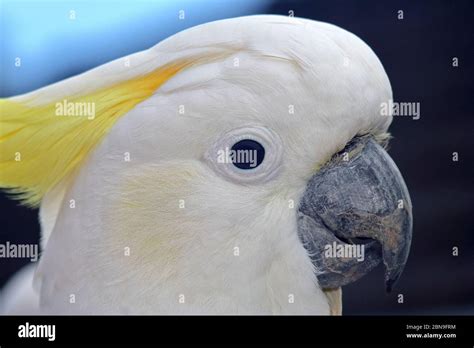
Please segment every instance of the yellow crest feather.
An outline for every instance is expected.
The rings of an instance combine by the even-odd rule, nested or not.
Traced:
[[[150,73],[100,89],[87,95],[77,95],[66,98],[68,103],[79,103],[83,105],[94,105],[95,115],[93,119],[82,116],[73,117],[57,115],[57,104],[64,101],[60,100],[42,105],[38,105],[25,101],[15,101],[8,99],[0,99],[0,187],[6,188],[25,204],[31,206],[37,206],[44,194],[75,170],[91,151],[101,141],[117,120],[138,104],[148,98],[165,82],[181,70],[191,64],[190,62],[179,62],[159,68]]]

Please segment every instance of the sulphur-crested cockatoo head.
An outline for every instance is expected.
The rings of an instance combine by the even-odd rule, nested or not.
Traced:
[[[380,143],[386,140],[391,115],[380,115],[381,106],[393,97],[389,81],[380,61],[368,46],[353,34],[328,23],[278,16],[251,16],[208,23],[180,32],[148,50],[115,61],[78,76],[22,96],[2,101],[2,134],[1,183],[29,205],[40,204],[44,251],[35,277],[42,310],[47,313],[277,313],[327,314],[340,312],[340,287],[357,279],[383,261],[388,288],[397,279],[405,263],[411,239],[411,204],[403,179]]]

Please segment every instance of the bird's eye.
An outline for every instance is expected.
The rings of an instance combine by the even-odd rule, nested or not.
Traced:
[[[249,126],[235,129],[234,129],[222,135],[207,152],[205,157],[214,169],[220,174],[233,181],[248,183],[253,183],[266,181],[274,177],[277,173],[279,169],[282,156],[282,145],[280,137],[274,132],[266,127],[258,126]]]
[[[258,142],[254,140],[248,139],[244,139],[234,144],[231,149],[229,154],[231,158],[233,165],[240,169],[246,170],[250,170],[256,168],[263,162],[265,154],[265,150],[263,146]]]

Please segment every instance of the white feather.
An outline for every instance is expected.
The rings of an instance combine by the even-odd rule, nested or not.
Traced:
[[[127,313],[142,314],[173,313],[330,314],[328,299],[318,285],[308,256],[297,236],[296,213],[298,201],[310,176],[356,134],[385,132],[392,119],[379,115],[380,104],[391,99],[391,88],[383,67],[371,49],[355,36],[333,25],[308,20],[277,16],[251,16],[208,23],[177,34],[147,51],[131,56],[132,67],[137,62],[137,70],[126,69],[119,60],[50,87],[37,95],[46,98],[93,88],[155,68],[167,62],[209,51],[227,52],[227,58],[190,68],[172,78],[151,97],[120,119],[67,188],[62,204],[52,204],[47,196],[42,204],[42,215],[58,218],[46,225],[53,226],[37,274],[42,311],[46,313]],[[239,185],[216,173],[206,162],[203,155],[222,134],[239,126],[267,126],[281,137],[283,144],[283,163],[276,179],[261,184]],[[130,153],[131,162],[124,162],[125,152]],[[75,199],[76,208],[69,208],[70,199]],[[180,106],[184,106],[185,114],[178,113]],[[289,113],[289,106],[294,106],[294,114]],[[178,207],[183,200],[186,208]]]

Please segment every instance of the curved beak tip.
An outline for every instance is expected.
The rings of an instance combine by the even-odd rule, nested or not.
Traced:
[[[385,285],[386,291],[387,293],[391,293],[393,289],[393,285],[395,284],[398,279],[392,279],[388,278],[387,280],[386,278]]]

